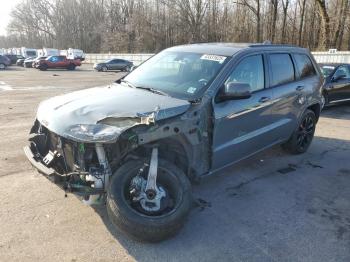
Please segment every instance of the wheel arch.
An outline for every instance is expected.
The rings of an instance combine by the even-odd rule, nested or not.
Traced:
[[[307,109],[313,111],[316,117],[316,121],[318,121],[320,115],[321,109],[321,107],[319,103],[314,103],[316,104],[313,104],[307,107]]]
[[[161,139],[156,142],[159,144],[159,152],[160,152],[159,156],[173,163],[178,167],[188,176],[191,174],[191,169],[190,171],[191,163],[190,165],[193,155],[193,151],[188,142],[186,138],[181,136],[172,137]]]
[[[159,150],[159,157],[172,163],[179,168],[191,179],[193,173],[191,169],[191,164],[193,157],[193,149],[187,139],[187,138],[181,135],[176,135],[178,136],[173,136],[156,140],[139,146],[133,150],[127,153],[127,154],[122,161],[123,162],[128,159],[129,156],[148,157],[151,155],[152,148],[156,146]]]

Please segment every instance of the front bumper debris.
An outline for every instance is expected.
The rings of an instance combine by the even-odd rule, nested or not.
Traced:
[[[57,174],[55,170],[46,166],[39,161],[37,161],[30,147],[29,146],[25,146],[23,149],[25,154],[32,166],[36,168],[40,173],[45,175],[48,176],[52,176],[56,174]]]
[[[50,164],[55,161],[55,159],[58,154],[52,154],[53,159],[47,160],[47,155],[44,157],[40,154],[36,147],[35,143],[31,142],[30,146],[25,146],[23,149],[26,156],[32,166],[38,170],[38,172],[42,174],[61,188],[66,192],[70,192],[85,198],[92,195],[104,195],[104,188],[97,188],[91,187],[91,181],[83,181],[79,178],[83,177],[92,176],[94,177],[99,176],[105,171],[102,169],[98,169],[98,168],[90,170],[90,172],[76,171],[65,173],[61,173],[56,170],[53,165],[51,168]],[[50,155],[50,151],[48,155]],[[44,164],[47,163],[48,165]]]

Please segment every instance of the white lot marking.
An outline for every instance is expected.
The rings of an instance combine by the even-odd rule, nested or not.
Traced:
[[[6,84],[5,82],[1,81],[0,82],[0,90],[5,90],[6,91],[13,90],[11,86],[7,85]]]

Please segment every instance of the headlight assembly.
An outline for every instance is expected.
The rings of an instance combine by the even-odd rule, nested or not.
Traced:
[[[108,125],[100,124],[79,124],[71,126],[66,130],[65,134],[69,137],[76,141],[83,142],[103,142],[105,143],[112,142],[117,139],[117,138],[120,134],[122,132],[122,128],[117,127]]]

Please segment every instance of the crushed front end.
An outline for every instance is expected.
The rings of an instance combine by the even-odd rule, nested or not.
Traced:
[[[42,125],[37,119],[30,132],[29,145],[24,148],[24,151],[31,164],[41,173],[45,175],[51,180],[68,192],[72,192],[82,197],[87,204],[95,204],[102,201],[106,186],[111,173],[111,169],[107,160],[106,152],[104,146],[100,143],[86,143],[78,142],[59,136],[52,132]]]

